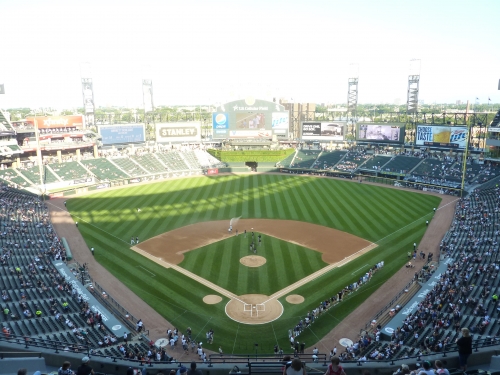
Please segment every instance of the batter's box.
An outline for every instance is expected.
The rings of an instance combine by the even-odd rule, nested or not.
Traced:
[[[265,304],[257,304],[255,305],[256,307],[256,311],[265,311]]]
[[[252,312],[252,306],[253,305],[249,304],[244,303],[244,312]]]

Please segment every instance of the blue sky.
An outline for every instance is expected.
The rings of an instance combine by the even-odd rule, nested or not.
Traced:
[[[183,0],[99,1],[0,0],[0,83],[5,83],[7,94],[0,96],[0,108],[17,106],[71,108],[81,106],[80,69],[82,63],[88,62],[93,80],[96,105],[142,106],[141,78],[153,79],[155,105],[214,103],[250,96],[265,98],[276,96],[302,101],[345,103],[350,62],[359,64],[359,102],[364,103],[406,101],[407,78],[411,58],[421,59],[420,99],[428,103],[472,100],[500,102],[500,92],[497,88],[500,77],[500,44],[498,40],[500,0],[455,1],[439,0],[406,1],[402,0],[354,1],[321,0],[283,1],[279,0],[231,1],[216,0],[206,1]]]

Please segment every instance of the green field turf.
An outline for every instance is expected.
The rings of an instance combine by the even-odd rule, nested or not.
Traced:
[[[212,282],[237,295],[248,294],[259,294],[270,295],[328,265],[321,258],[321,253],[276,238],[263,235],[262,245],[257,247],[257,255],[266,257],[266,263],[262,266],[253,268],[242,265],[239,260],[245,256],[255,254],[249,250],[249,246],[252,241],[250,234],[245,238],[243,233],[187,253],[180,266]],[[237,284],[233,280],[238,280]],[[255,236],[259,235],[256,231]],[[199,265],[203,265],[200,269]]]
[[[68,200],[67,205],[89,247],[95,247],[95,258],[181,331],[190,325],[196,338],[205,341],[205,332],[212,328],[215,332],[215,340],[211,350],[222,344],[225,353],[253,353],[255,341],[259,343],[259,351],[269,353],[277,342],[287,351],[288,333],[307,312],[348,284],[358,280],[371,265],[384,259],[385,267],[373,277],[371,282],[350,297],[349,301],[331,309],[299,337],[311,346],[329,331],[405,263],[407,251],[413,248],[413,242],[419,242],[425,231],[425,221],[432,218],[433,208],[438,206],[440,198],[412,192],[335,180],[282,175],[249,175],[188,178],[101,192]],[[247,325],[234,322],[225,315],[224,308],[227,298],[217,305],[207,305],[202,302],[203,297],[214,292],[172,269],[165,269],[129,249],[130,236],[138,236],[142,241],[170,230],[190,224],[213,220],[228,220],[239,215],[245,218],[287,219],[311,222],[348,232],[378,244],[376,249],[294,291],[307,299],[301,305],[290,305],[282,298],[284,313],[279,320],[263,325]],[[220,259],[218,251],[209,252],[192,260],[190,255],[185,258],[186,268],[198,268],[198,272],[213,272],[209,269],[202,270],[205,264],[216,264]],[[274,289],[259,279],[259,293]],[[229,279],[239,291],[247,285],[238,279],[233,280]],[[332,348],[319,348],[325,352]]]

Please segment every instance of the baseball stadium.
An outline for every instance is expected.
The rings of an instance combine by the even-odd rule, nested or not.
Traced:
[[[375,2],[295,1],[132,1],[6,2],[1,5],[0,60],[0,286],[1,296],[0,375],[23,375],[500,375],[500,91],[495,91],[500,56],[492,43],[500,4],[494,1],[406,3],[383,0]],[[472,44],[475,52],[456,54]]]
[[[130,367],[152,373],[188,368],[193,361],[202,372],[278,373],[290,358],[299,358],[309,373],[326,371],[330,359],[339,357],[349,373],[367,370],[390,374],[406,363],[446,359],[447,367],[459,369],[457,342],[463,327],[470,329],[475,350],[468,363],[486,366],[499,346],[496,323],[497,303],[498,174],[500,165],[466,149],[474,141],[471,124],[448,128],[448,153],[440,149],[442,138],[428,147],[419,147],[418,135],[430,130],[442,137],[442,125],[417,125],[413,134],[406,123],[333,123],[301,121],[301,141],[277,140],[281,130],[293,132],[293,111],[278,103],[247,99],[225,104],[197,123],[177,121],[156,124],[158,140],[164,135],[170,143],[122,142],[124,133],[134,138],[138,125],[106,125],[85,146],[68,144],[41,165],[26,166],[18,155],[9,168],[2,169],[2,248],[3,347],[37,354],[31,359],[37,367],[42,357],[48,369],[63,358],[78,358],[83,353],[99,373],[119,373]],[[263,130],[239,130],[241,126],[253,126],[248,110],[257,107],[260,122],[274,118]],[[29,137],[32,130],[21,130],[2,112],[4,127],[12,129],[12,138]],[[208,142],[199,137],[204,121],[209,122],[213,136]],[[498,126],[499,113],[492,113],[489,127]],[[353,131],[356,143],[337,138]],[[58,126],[63,120],[50,119],[43,123]],[[37,120],[29,118],[23,125],[35,127]],[[116,135],[108,131],[114,126],[120,129]],[[458,276],[467,275],[463,283],[456,282]],[[408,134],[417,137],[405,145]],[[37,141],[43,155],[44,143]],[[182,142],[171,143],[178,135]]]

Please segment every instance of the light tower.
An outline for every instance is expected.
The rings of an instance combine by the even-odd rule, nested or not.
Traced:
[[[80,67],[83,101],[83,106],[85,121],[85,126],[93,126],[95,123],[95,108],[93,88],[93,82],[91,76],[91,66],[89,62],[84,62],[86,63],[81,63]]]
[[[407,114],[411,114],[415,115],[418,111],[419,93],[419,85],[420,75],[421,59],[411,59],[410,62],[410,66],[408,79],[407,100]]]
[[[354,135],[354,125],[357,120],[357,113],[358,91],[359,69],[359,64],[355,63],[351,63],[349,66],[348,77],[348,94],[347,109],[346,118],[349,126],[350,125],[351,129],[350,133]]]
[[[143,99],[144,111],[144,122],[146,126],[149,125],[150,121],[153,123],[153,127],[154,137],[156,137],[155,115],[154,111],[153,92],[153,87],[151,79],[143,79],[142,82]]]

